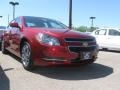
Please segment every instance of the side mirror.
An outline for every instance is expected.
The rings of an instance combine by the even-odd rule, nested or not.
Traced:
[[[12,27],[20,28],[20,25],[19,27],[18,23],[15,22],[13,23],[8,24]]]

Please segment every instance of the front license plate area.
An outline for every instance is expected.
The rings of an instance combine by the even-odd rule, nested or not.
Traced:
[[[82,55],[82,60],[86,60],[91,59],[91,52],[83,52]]]

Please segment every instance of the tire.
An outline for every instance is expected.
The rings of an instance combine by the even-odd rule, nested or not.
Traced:
[[[5,41],[3,39],[1,45],[1,50],[3,54],[7,54],[8,52],[5,48]]]
[[[88,60],[90,61],[86,61],[81,64],[84,66],[86,66],[94,63],[96,61],[92,59]]]
[[[96,60],[92,59],[86,64],[90,65],[88,64],[93,64],[95,61]]]
[[[24,69],[29,70],[31,70],[35,67],[33,66],[32,53],[31,48],[28,42],[24,42],[22,45],[21,52],[21,58],[22,64],[24,68]]]

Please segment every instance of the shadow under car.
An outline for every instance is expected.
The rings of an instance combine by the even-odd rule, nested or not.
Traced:
[[[105,77],[113,73],[113,68],[112,68],[108,66],[103,65],[101,64],[93,63],[93,64],[86,66],[70,66],[72,67],[68,66],[66,66],[60,67],[62,66],[58,67],[60,66],[56,67],[58,66],[54,67],[36,67],[36,69],[30,72],[42,75],[47,77],[50,78],[62,80],[87,80],[101,78]]]

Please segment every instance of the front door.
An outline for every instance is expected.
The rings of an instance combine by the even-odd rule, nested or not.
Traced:
[[[106,46],[108,42],[107,41],[107,29],[99,29],[101,30],[96,30],[92,35],[95,37],[97,42],[100,47],[105,47]]]
[[[17,54],[15,55],[20,56],[20,45],[21,35],[20,37],[21,32],[21,28],[15,27],[11,27],[10,31],[11,29],[10,34],[10,41],[9,39],[10,44],[10,48],[14,54]],[[20,27],[21,25],[20,24],[20,20],[21,19],[17,18],[13,21],[19,24]]]

